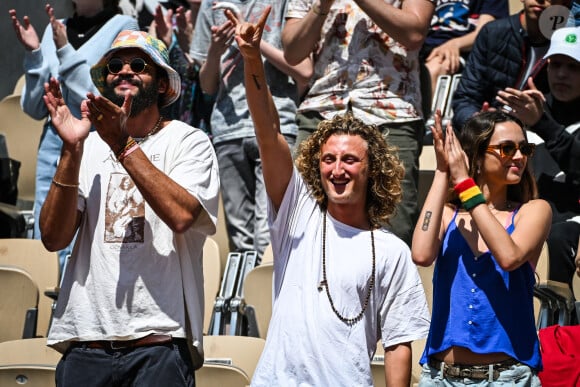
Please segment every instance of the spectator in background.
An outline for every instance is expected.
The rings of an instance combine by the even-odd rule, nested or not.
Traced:
[[[454,94],[452,103],[453,113],[453,126],[456,130],[460,131],[466,121],[478,112],[492,108],[496,109],[502,107],[495,98],[498,92],[508,87],[516,89],[526,89],[529,76],[533,78],[536,85],[543,92],[549,91],[546,77],[544,56],[548,49],[549,43],[549,37],[545,36],[540,29],[539,20],[542,13],[545,9],[553,5],[564,5],[569,7],[570,0],[522,0],[524,6],[522,11],[509,17],[488,23],[479,32],[457,88]]]
[[[296,64],[310,56],[314,57],[314,75],[311,81],[311,86],[298,110],[297,120],[299,128],[298,144],[311,135],[322,120],[351,111],[355,117],[367,124],[377,125],[390,144],[398,147],[398,155],[406,169],[402,186],[403,198],[389,227],[398,236],[409,244],[418,213],[417,202],[418,162],[425,130],[422,115],[419,50],[427,33],[436,0],[375,1],[349,0],[289,0],[287,21],[283,31],[284,54],[289,63]]]
[[[411,262],[409,249],[404,242],[381,226],[392,213],[401,197],[401,181],[404,170],[393,149],[374,125],[366,125],[350,113],[334,115],[333,119],[321,122],[317,130],[302,144],[295,166],[287,142],[281,133],[278,115],[268,86],[260,52],[260,41],[268,12],[267,8],[259,22],[237,25],[236,40],[244,57],[246,90],[264,168],[264,178],[269,200],[268,213],[272,238],[275,277],[273,314],[265,347],[253,377],[252,386],[368,386],[373,384],[370,363],[378,342],[385,348],[384,373],[387,386],[409,386],[411,370],[411,341],[425,337],[429,317],[425,296],[416,267]]]
[[[430,74],[432,95],[434,94],[437,80],[440,75],[453,75],[461,71],[470,52],[476,37],[481,28],[488,22],[509,16],[508,2],[504,0],[471,0],[467,1],[461,0],[437,0],[434,13],[432,17],[430,29],[420,52],[420,59],[425,65]]]
[[[569,27],[580,26],[580,0],[574,0],[572,1],[570,18],[569,18],[567,26]]]
[[[200,129],[204,130],[207,134],[211,134],[210,117],[214,101],[212,97],[202,92],[199,83],[199,66],[189,55],[190,46],[195,30],[195,25],[200,4],[200,0],[194,0],[190,2],[191,8],[186,10],[183,6],[176,8],[175,14],[171,8],[164,13],[160,4],[156,9],[150,33],[163,41],[169,49],[169,58],[170,64],[180,75],[182,83],[182,91],[180,97],[175,103],[164,109],[162,113],[167,117],[173,119],[178,119]]]
[[[221,189],[226,225],[232,251],[256,250],[260,257],[269,243],[269,235],[267,221],[267,198],[262,173],[262,166],[252,120],[248,108],[244,78],[244,64],[237,45],[233,42],[234,26],[224,15],[224,9],[215,7],[212,0],[203,0],[196,25],[191,51],[191,55],[200,65],[200,84],[204,93],[215,96],[215,103],[211,116],[212,139],[217,154],[220,171]],[[268,4],[272,6],[261,45],[261,51],[265,65],[267,77],[280,118],[280,129],[290,145],[294,145],[297,132],[295,117],[299,98],[297,84],[306,83],[311,74],[311,62],[309,56],[291,66],[287,63],[282,53],[281,34],[287,4],[287,0],[248,1],[236,0],[227,4],[240,20],[257,21]]]
[[[541,158],[534,165],[540,196],[551,204],[553,215],[551,231],[547,240],[550,256],[549,279],[567,283],[572,287],[573,274],[576,269],[575,259],[579,256],[580,220],[580,27],[569,27],[556,30],[552,36],[549,50],[545,56],[548,62],[547,73],[550,92],[544,96],[535,86],[532,80],[529,81],[529,90],[523,91],[508,89],[499,92],[498,101],[506,106],[511,113],[527,124],[529,129],[541,137],[544,143],[538,146]],[[576,299],[580,299],[580,295],[576,294]]]
[[[59,158],[62,143],[53,126],[42,98],[44,94],[44,84],[52,77],[57,78],[61,84],[65,101],[74,116],[80,118],[80,105],[87,92],[98,93],[90,78],[90,67],[106,52],[117,35],[121,30],[138,29],[136,21],[129,16],[120,14],[117,0],[73,0],[74,16],[61,20],[55,19],[53,7],[47,4],[45,8],[49,21],[41,40],[28,17],[24,15],[22,24],[14,8],[9,11],[13,26],[18,39],[25,49],[24,65],[26,86],[22,92],[21,102],[24,112],[38,120],[47,118],[41,138],[37,157],[34,214],[35,223],[34,230],[34,237],[40,240],[39,218],[40,210],[48,192]],[[59,252],[62,267],[66,258],[70,253],[70,246]]]
[[[164,119],[159,109],[176,101],[180,92],[179,75],[168,64],[167,50],[162,42],[140,31],[122,31],[107,52],[91,69],[91,79],[103,96],[90,93],[81,106],[82,119],[76,119],[64,103],[57,81],[53,78],[47,86],[45,100],[56,130],[63,141],[61,157],[48,195],[42,209],[40,222],[45,246],[52,251],[68,244],[78,230],[73,256],[66,268],[47,343],[64,354],[56,369],[57,386],[195,386],[194,371],[203,364],[203,246],[207,235],[215,232],[219,187],[217,163],[212,145],[204,133],[181,122]],[[88,133],[92,123],[97,132]]]
[[[540,385],[537,373],[542,367],[534,316],[533,293],[535,282],[534,274],[543,244],[550,230],[551,212],[549,204],[537,197],[535,181],[528,164],[535,146],[528,143],[523,125],[517,119],[499,111],[477,114],[467,122],[458,140],[449,124],[443,137],[440,111],[436,115],[433,133],[437,164],[434,178],[413,236],[412,255],[416,265],[429,266],[435,262],[433,278],[433,301],[431,327],[421,362],[423,369],[419,386],[468,386],[479,385],[536,387]],[[455,190],[449,198],[450,185]]]

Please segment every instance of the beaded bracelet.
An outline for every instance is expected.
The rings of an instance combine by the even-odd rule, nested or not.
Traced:
[[[133,141],[133,145],[129,148],[127,149],[126,147],[125,149],[118,157],[119,162],[121,162],[128,156],[137,149],[139,148],[139,144],[137,142]]]
[[[472,178],[468,178],[457,184],[454,188],[460,199],[465,210],[469,211],[478,205],[486,202],[484,197],[480,189]]]

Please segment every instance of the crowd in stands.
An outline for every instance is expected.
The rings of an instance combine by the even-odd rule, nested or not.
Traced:
[[[65,276],[47,343],[65,354],[57,370],[57,385],[108,385],[117,375],[103,364],[114,364],[122,378],[143,385],[194,385],[194,370],[202,365],[203,285],[201,258],[204,239],[215,231],[219,195],[223,204],[230,251],[256,251],[260,257],[270,243],[274,252],[274,305],[268,338],[251,385],[372,385],[369,363],[379,340],[385,349],[385,377],[390,385],[409,385],[412,341],[427,338],[420,386],[432,386],[447,378],[454,385],[489,382],[507,385],[537,386],[542,362],[533,311],[534,272],[545,240],[550,252],[550,278],[571,285],[575,272],[580,276],[580,33],[577,0],[522,0],[523,10],[511,15],[505,0],[232,0],[224,3],[210,0],[72,0],[74,15],[58,20],[50,3],[45,8],[49,22],[41,37],[28,17],[10,9],[10,17],[18,40],[26,50],[21,108],[33,118],[46,120],[38,151],[34,236],[60,255]],[[419,157],[424,147],[426,105],[435,93],[438,76],[461,73],[461,79],[452,97],[453,120],[444,128],[440,111],[431,112],[436,169],[425,203],[418,200]],[[433,311],[430,317],[421,281],[413,263],[423,266],[435,265]],[[566,10],[547,34],[542,14],[549,8]],[[116,363],[119,352],[136,354],[122,365]]]

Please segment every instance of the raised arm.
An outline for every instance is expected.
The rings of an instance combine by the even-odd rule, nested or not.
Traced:
[[[236,25],[236,40],[244,60],[245,81],[248,105],[253,120],[262,163],[266,190],[276,210],[279,208],[292,174],[293,164],[289,146],[280,132],[280,124],[278,114],[268,87],[266,81],[264,69],[261,57],[260,45],[263,29],[271,9],[268,5],[257,23],[245,23],[239,24],[232,12],[226,10],[228,18]]]
[[[211,26],[211,40],[205,61],[202,63],[200,70],[200,85],[204,93],[211,95],[214,95],[218,92],[220,79],[220,61],[222,56],[231,44],[235,30],[231,22],[229,20],[219,26]]]
[[[450,210],[445,206],[449,185],[449,170],[448,161],[446,156],[441,119],[441,113],[438,109],[435,115],[435,123],[432,129],[434,147],[436,155],[437,165],[433,181],[425,201],[413,234],[412,245],[412,258],[415,264],[422,266],[430,266],[437,257],[445,230],[445,216]]]
[[[515,222],[516,226],[511,236],[493,214],[488,206],[481,204],[474,207],[470,210],[470,214],[487,246],[494,256],[500,267],[507,271],[512,271],[529,261],[536,266],[543,244],[547,238],[551,226],[552,214],[551,208],[546,201],[537,199],[523,204],[518,212]],[[469,177],[464,152],[452,129],[448,127],[446,133],[445,145],[448,156],[451,182],[454,186]]]
[[[292,65],[297,65],[310,56],[319,41],[322,27],[331,7],[333,0],[316,0],[309,12],[302,18],[288,18],[282,32],[282,42],[284,49],[284,55],[288,63]]]
[[[47,196],[41,210],[39,222],[43,243],[49,251],[56,251],[65,247],[71,242],[80,223],[81,215],[77,208],[79,174],[84,142],[88,135],[90,127],[90,122],[87,117],[86,102],[82,108],[82,119],[78,120],[71,113],[65,103],[61,93],[59,83],[55,78],[51,78],[49,83],[45,85],[45,92],[44,101],[47,107],[54,126],[63,141],[60,160]]]
[[[313,74],[313,63],[310,55],[309,55],[297,64],[293,65],[288,62],[283,51],[283,50],[277,48],[265,41],[261,41],[260,48],[262,55],[274,66],[280,71],[293,78],[300,89],[304,90]]]
[[[354,0],[357,4],[377,25],[382,30],[396,41],[410,50],[416,50],[421,47],[429,29],[431,19],[434,9],[434,2],[429,0],[406,0],[402,2],[402,7],[398,8],[382,0]]]

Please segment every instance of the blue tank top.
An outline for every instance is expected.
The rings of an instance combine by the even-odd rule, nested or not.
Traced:
[[[431,355],[444,351],[453,346],[462,346],[478,354],[493,353],[504,353],[536,370],[540,370],[542,366],[533,308],[533,291],[535,283],[534,271],[529,262],[510,272],[503,270],[498,264],[490,251],[476,257],[456,225],[457,210],[445,233],[441,251],[436,261],[433,278],[433,295],[432,320],[426,347],[420,362],[423,365]],[[511,222],[506,230],[510,235],[513,231],[516,211],[512,213]]]

